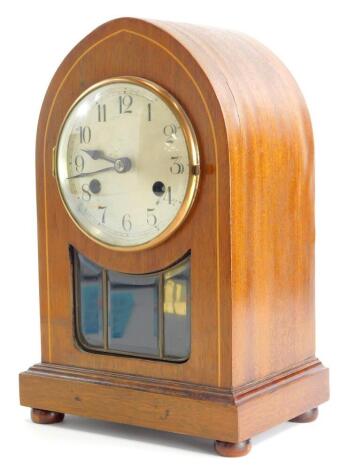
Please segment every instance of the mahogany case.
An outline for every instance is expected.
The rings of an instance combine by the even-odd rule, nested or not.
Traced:
[[[42,360],[20,376],[20,403],[35,409],[66,413],[209,438],[230,443],[239,443],[273,426],[307,412],[328,399],[328,371],[315,356],[314,305],[314,198],[313,141],[309,115],[301,92],[287,69],[269,50],[254,40],[241,34],[189,25],[124,18],[105,23],[87,36],[69,53],[55,74],[45,96],[38,125],[36,156]],[[84,235],[67,214],[59,194],[52,156],[61,124],[70,106],[83,91],[97,82],[117,76],[142,77],[159,84],[176,97],[188,114],[197,135],[201,164],[201,177],[195,203],[183,225],[167,240],[151,249],[124,253],[101,245]],[[112,270],[129,273],[148,273],[162,269],[191,252],[192,297],[191,356],[185,363],[171,363],[140,358],[95,354],[82,350],[76,342],[73,327],[74,304],[71,260],[68,249],[72,246],[96,263]]]

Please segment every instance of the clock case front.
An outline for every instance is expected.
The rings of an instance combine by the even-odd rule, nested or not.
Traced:
[[[288,71],[266,48],[242,35],[190,26],[123,18],[109,22],[95,30],[73,49],[56,72],[46,94],[39,121],[37,140],[37,187],[42,361],[20,375],[21,404],[34,408],[144,426],[231,442],[238,442],[317,406],[328,398],[328,372],[315,357],[314,343],[313,262],[314,236],[313,203],[313,148],[310,122],[302,96]],[[159,84],[176,98],[188,115],[197,136],[201,165],[200,183],[195,202],[186,219],[168,239],[148,249],[124,252],[98,243],[84,234],[68,215],[58,191],[53,154],[61,124],[72,103],[87,89],[98,82],[120,76],[142,77]],[[70,253],[71,247],[99,266],[122,273],[145,274],[162,270],[191,254],[191,349],[189,359],[180,363],[89,352],[80,347],[75,338],[73,272]]]

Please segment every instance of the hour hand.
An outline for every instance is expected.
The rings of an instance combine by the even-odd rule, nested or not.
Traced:
[[[93,160],[104,160],[113,163],[118,159],[105,155],[104,151],[100,150],[89,150],[83,149],[83,151],[89,155]]]

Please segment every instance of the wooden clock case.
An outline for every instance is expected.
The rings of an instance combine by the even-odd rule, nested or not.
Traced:
[[[313,144],[310,120],[302,95],[289,72],[271,52],[257,42],[241,34],[180,24],[122,18],[104,24],[81,41],[67,56],[55,74],[45,97],[39,121],[37,139],[37,187],[42,361],[20,375],[20,400],[22,405],[33,408],[33,421],[46,423],[60,421],[66,413],[214,439],[219,452],[225,455],[240,455],[248,451],[250,437],[286,420],[309,420],[315,418],[317,406],[328,399],[328,371],[315,356],[314,331],[314,199]],[[85,89],[102,80],[125,75],[146,78],[159,84],[176,97],[188,114],[197,135],[201,162],[201,179],[195,203],[184,223],[171,237],[151,249],[125,253],[99,244],[80,231],[66,211],[60,197],[54,172],[53,151],[61,124],[70,106]],[[129,273],[147,273],[164,269],[191,251],[192,301],[192,334],[190,359],[180,364],[130,357],[96,354],[82,350],[74,340],[72,268],[68,249],[72,246],[96,263],[109,269]]]

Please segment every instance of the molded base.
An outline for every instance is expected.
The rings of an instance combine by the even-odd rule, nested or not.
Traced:
[[[311,410],[328,399],[328,371],[318,361],[263,382],[236,391],[164,380],[79,368],[72,366],[43,363],[34,366],[20,375],[20,394],[21,404],[33,408],[33,422],[48,423],[61,421],[64,413],[91,418],[134,425],[210,439],[226,443],[241,443],[270,428],[302,414],[304,410]],[[218,443],[216,447],[218,452],[222,446]],[[231,444],[234,455],[235,444]],[[55,410],[53,412],[40,410]]]
[[[51,411],[43,410],[35,408],[32,408],[31,413],[31,418],[34,423],[39,424],[49,424],[58,423],[62,421],[63,421],[65,415],[62,413]]]
[[[311,422],[317,419],[318,415],[318,408],[314,408],[312,409],[305,412],[306,413],[301,414],[294,418],[290,420],[291,422],[302,423],[306,423]]]
[[[238,443],[232,443],[221,441],[215,440],[214,445],[216,452],[222,456],[227,457],[240,457],[248,454],[251,449],[251,444],[250,440],[246,440]]]

